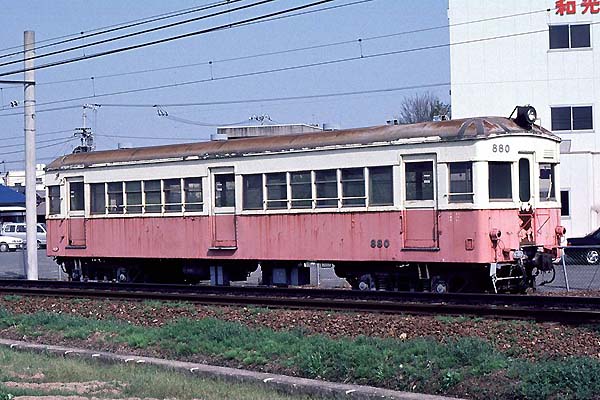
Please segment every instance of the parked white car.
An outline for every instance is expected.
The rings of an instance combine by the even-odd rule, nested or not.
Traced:
[[[24,244],[24,243],[23,239],[15,237],[7,236],[2,235],[1,237],[0,235],[0,252],[17,251],[15,250],[23,248]]]
[[[3,224],[1,229],[0,234],[3,235],[19,238],[26,243],[26,223],[16,223],[8,222]],[[46,230],[44,224],[38,223],[36,237],[37,235],[37,248],[46,247]]]

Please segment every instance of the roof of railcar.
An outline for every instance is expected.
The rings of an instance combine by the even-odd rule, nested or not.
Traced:
[[[190,157],[203,159],[237,157],[246,155],[308,150],[359,145],[407,143],[418,143],[422,141],[451,141],[483,139],[500,135],[517,134],[525,134],[545,137],[557,141],[561,140],[545,129],[535,125],[529,132],[511,119],[500,117],[482,117],[435,122],[428,122],[406,125],[390,125],[302,134],[260,137],[180,144],[69,154],[56,159],[47,166],[47,170],[77,168],[95,165],[106,165],[123,163],[146,162],[154,160],[176,160]]]

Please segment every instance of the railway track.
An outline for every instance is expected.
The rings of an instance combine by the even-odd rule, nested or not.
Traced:
[[[383,313],[434,315],[463,315],[510,319],[525,319],[579,324],[600,322],[600,297],[570,297],[478,294],[446,294],[411,292],[361,292],[345,290],[335,290],[258,287],[228,287],[140,284],[118,284],[102,282],[79,282],[0,280],[0,295],[49,296],[66,297],[143,300],[183,301],[214,305],[258,306],[284,308]]]

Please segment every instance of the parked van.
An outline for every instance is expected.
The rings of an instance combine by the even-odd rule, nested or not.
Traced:
[[[20,238],[26,243],[26,223],[12,223],[8,222],[3,224],[0,233],[3,235]],[[46,229],[44,224],[38,223],[37,226],[37,248],[46,247]]]

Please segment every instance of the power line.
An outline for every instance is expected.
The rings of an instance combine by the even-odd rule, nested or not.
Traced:
[[[541,10],[519,13],[457,23],[441,25],[369,37],[364,37],[355,39],[289,49],[243,56],[205,61],[200,62],[156,68],[136,70],[127,72],[110,74],[54,81],[37,83],[38,86],[77,82],[117,77],[170,70],[205,65],[213,65],[217,63],[223,63],[291,53],[325,48],[377,40],[423,32],[471,24],[491,21],[535,14],[550,11],[547,9],[541,9]],[[350,3],[322,8],[316,10],[312,10],[279,17],[277,18],[287,18],[297,16],[301,14],[312,13],[374,1],[375,0],[361,0]],[[276,19],[272,18],[262,22],[266,22]]]
[[[366,59],[371,59],[420,51],[433,50],[453,46],[484,42],[488,41],[548,32],[548,29],[544,29],[496,36],[484,38],[466,40],[461,42],[447,43],[419,47],[364,55],[331,60],[272,69],[238,74],[221,77],[213,77],[205,79],[154,86],[120,91],[89,96],[38,103],[40,106],[87,99],[135,93],[146,91],[177,87],[189,85],[229,79],[247,77],[294,70],[331,65],[352,61],[356,61]]]
[[[208,141],[208,139],[204,140],[198,140],[195,138],[182,138],[164,137],[160,137],[138,136],[116,135],[106,134],[102,134],[96,133],[95,136],[112,138],[131,139],[155,140],[180,141],[194,140],[195,142],[200,141]]]
[[[68,143],[76,139],[77,138],[71,138],[69,139],[64,141],[58,142],[56,142],[52,144],[36,147],[36,149],[43,149],[47,148],[52,147],[63,144]],[[5,155],[21,153],[25,150],[17,150],[15,151],[4,152],[1,154]]]
[[[58,46],[63,44],[109,33],[159,21],[166,19],[173,18],[217,7],[231,4],[243,0],[225,0],[223,1],[211,3],[204,6],[188,8],[145,18],[122,23],[89,31],[89,33],[83,32],[63,36],[52,39],[48,39],[38,43],[42,43],[58,39],[59,41],[36,47],[36,51],[44,48]],[[23,54],[23,50],[16,52],[0,55],[0,58],[5,58],[17,55]],[[16,46],[0,50],[0,52],[17,48],[21,48],[23,46]],[[89,44],[85,47],[95,45]]]
[[[259,20],[311,7],[330,2],[335,0],[321,0],[304,5],[286,9],[279,11],[247,19],[197,31],[156,40],[129,46],[114,49],[64,60],[44,64],[28,69],[22,69],[1,73],[0,76],[12,75],[25,72],[27,70],[32,70],[43,69],[72,63],[105,56],[155,45],[208,33]],[[256,3],[217,13],[213,13],[213,15],[219,15],[258,5],[265,4],[276,0],[262,0]],[[8,65],[6,62],[0,66]]]

